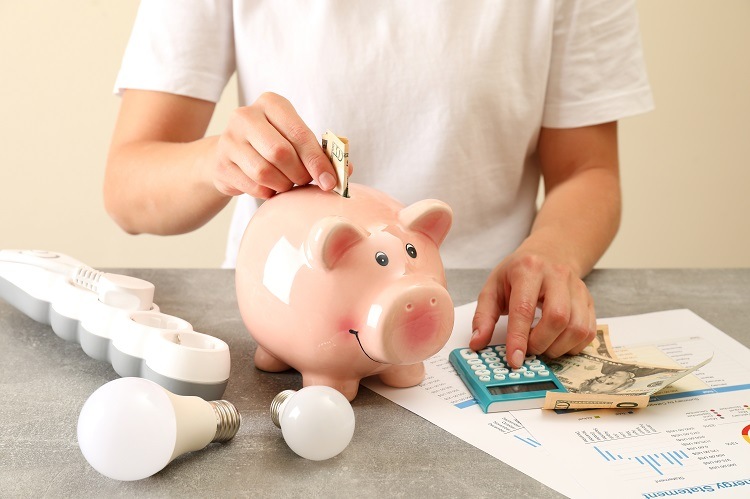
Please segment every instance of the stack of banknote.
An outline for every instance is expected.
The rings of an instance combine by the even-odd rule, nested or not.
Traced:
[[[608,327],[600,324],[597,329],[596,339],[578,355],[571,355],[545,361],[569,392],[547,392],[544,408],[560,410],[599,408],[616,408],[625,409],[645,407],[649,402],[651,396],[681,378],[688,375],[708,363],[712,356],[697,365],[686,367],[673,363],[669,365],[656,365],[645,363],[634,363],[630,360],[624,361],[618,358],[610,342]]]

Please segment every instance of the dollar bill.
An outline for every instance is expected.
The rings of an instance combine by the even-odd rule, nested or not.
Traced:
[[[344,197],[349,197],[348,190],[349,154],[349,143],[347,137],[339,137],[329,130],[323,134],[322,141],[322,147],[335,169],[337,178],[337,184],[334,191]]]
[[[575,409],[594,408],[613,407],[645,407],[651,395],[703,366],[711,360],[712,356],[697,365],[687,368],[681,368],[622,362],[605,357],[583,353],[573,356],[565,356],[545,361],[568,391],[568,393],[547,392],[544,408],[556,409],[567,408]]]
[[[650,397],[647,395],[624,395],[602,394],[563,393],[559,392],[548,392],[543,407],[544,409],[561,410],[594,409],[627,409],[642,408],[648,405]]]
[[[608,327],[606,324],[597,325],[596,335],[594,339],[581,353],[582,353],[618,360],[610,340]]]

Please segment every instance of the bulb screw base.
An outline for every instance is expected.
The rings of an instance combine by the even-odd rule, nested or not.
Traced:
[[[284,405],[290,397],[296,393],[296,390],[284,390],[276,395],[272,401],[270,408],[270,415],[272,421],[276,427],[281,428],[280,420]]]
[[[241,424],[241,416],[239,412],[233,404],[224,400],[208,401],[213,409],[216,416],[216,433],[212,442],[225,442],[231,440],[237,433]]]

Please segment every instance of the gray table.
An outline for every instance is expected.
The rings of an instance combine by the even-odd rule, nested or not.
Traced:
[[[156,284],[156,301],[164,312],[188,320],[196,330],[221,338],[230,345],[232,365],[231,376],[224,398],[236,404],[244,422],[237,436],[228,444],[212,444],[202,451],[181,456],[156,476],[137,482],[117,482],[100,475],[87,464],[77,446],[76,423],[82,404],[94,390],[117,376],[109,365],[89,358],[76,343],[68,343],[56,336],[50,328],[32,321],[4,302],[0,302],[0,497],[101,497],[124,496],[229,497],[257,496],[416,497],[559,497],[556,492],[371,391],[362,387],[353,404],[356,420],[355,436],[347,449],[336,458],[321,462],[304,461],[289,450],[267,413],[270,400],[281,390],[300,387],[300,376],[295,373],[266,374],[253,368],[252,359],[255,345],[243,327],[235,300],[232,271],[221,270],[160,270],[126,269],[119,272],[140,277]],[[750,269],[734,270],[596,270],[587,278],[600,318],[687,307],[745,345],[750,345]],[[457,306],[475,300],[488,272],[481,271],[449,271],[449,290]]]

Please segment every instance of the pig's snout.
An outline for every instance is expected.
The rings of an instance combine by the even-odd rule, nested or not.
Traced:
[[[446,289],[437,283],[430,282],[424,283],[420,282],[405,287],[401,286],[386,289],[371,307],[367,322],[367,328],[359,334],[359,340],[364,351],[373,359],[390,364],[410,364],[422,361],[438,352],[448,340],[453,326],[454,312],[452,301]]]

